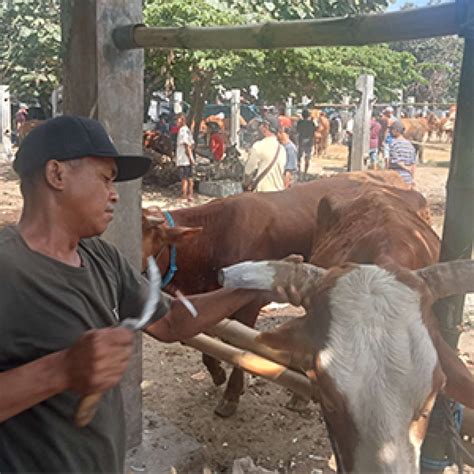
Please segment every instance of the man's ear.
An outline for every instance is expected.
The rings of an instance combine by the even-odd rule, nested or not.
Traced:
[[[46,164],[44,174],[47,185],[57,190],[64,190],[66,168],[64,163],[56,160],[49,160]]]

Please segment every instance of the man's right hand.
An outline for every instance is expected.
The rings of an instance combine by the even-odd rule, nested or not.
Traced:
[[[133,334],[130,330],[123,328],[104,328],[106,329],[92,330],[84,333],[73,346],[64,351],[64,368],[67,380],[67,389],[83,395],[104,392],[117,384],[125,371],[133,351]]]

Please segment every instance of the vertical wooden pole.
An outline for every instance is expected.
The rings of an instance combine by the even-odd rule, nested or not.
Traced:
[[[440,260],[446,261],[472,257],[474,230],[474,99],[473,91],[474,77],[474,29],[472,25],[474,18],[474,5],[470,2],[458,1],[459,11],[464,13],[459,17],[471,28],[465,34],[464,54],[458,95],[456,121],[450,166],[447,184],[447,199]],[[464,301],[464,297],[452,297],[439,301],[435,308],[435,312],[438,318],[443,336],[451,347],[456,348],[458,343],[460,332],[458,328],[462,322]],[[422,450],[422,455],[434,461],[441,461],[445,459],[446,446],[451,443],[440,434],[431,423]],[[422,472],[435,472],[426,470]]]
[[[240,128],[240,89],[232,89],[231,94],[231,106],[230,129],[230,145],[236,145],[238,149],[240,146],[239,134]]]
[[[356,89],[361,92],[361,99],[357,109],[354,121],[353,141],[350,167],[350,171],[363,169],[363,158],[368,154],[369,141],[370,121],[372,110],[372,103],[374,87],[374,76],[370,75],[361,75],[356,82]]]
[[[112,42],[112,31],[116,26],[142,21],[142,0],[62,0],[62,20],[64,55],[64,113],[82,115],[98,119],[105,126],[120,153],[142,154],[143,83],[143,50],[119,51]],[[115,217],[104,237],[115,244],[135,267],[139,269],[141,262],[141,184],[139,180],[118,184],[120,201]],[[142,404],[140,385],[142,376],[141,357],[141,339],[138,335],[135,353],[129,370],[122,384],[128,428],[127,439],[129,448],[140,443],[142,430],[141,408]]]
[[[12,148],[12,142],[11,144],[12,136],[11,108],[9,88],[7,85],[0,85],[0,132],[1,133],[0,140],[0,153],[3,153],[9,160],[13,159]]]

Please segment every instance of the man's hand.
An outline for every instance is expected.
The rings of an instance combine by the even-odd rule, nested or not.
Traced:
[[[128,365],[128,362],[133,351],[133,332],[124,328],[107,328],[98,330],[92,330],[85,333],[79,338],[75,344],[64,352],[64,368],[67,379],[67,388],[82,395],[103,392],[116,385],[120,380]]]

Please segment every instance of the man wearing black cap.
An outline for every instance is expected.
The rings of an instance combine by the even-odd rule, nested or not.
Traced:
[[[286,159],[286,153],[283,147],[278,141],[276,134],[279,129],[279,122],[276,117],[268,115],[260,124],[260,132],[264,138],[255,143],[250,150],[248,159],[245,165],[243,185],[245,189],[252,191],[263,192],[279,191],[285,189],[284,178]]]
[[[120,156],[98,121],[80,117],[64,116],[44,122],[27,135],[17,154],[14,167],[20,177],[24,204],[19,224],[0,231],[0,472],[124,472],[125,432],[122,402],[118,385],[132,352],[132,333],[128,329],[116,327],[118,320],[139,315],[148,286],[146,280],[132,268],[116,248],[97,236],[103,233],[112,219],[118,200],[115,182],[139,178],[148,168],[150,160],[144,156]],[[169,342],[191,337],[251,301],[255,292],[220,290],[190,297],[200,316],[193,319],[183,305],[164,294],[147,331],[154,337]],[[78,402],[84,394],[103,393],[96,416],[87,427],[77,428],[72,421]]]

